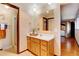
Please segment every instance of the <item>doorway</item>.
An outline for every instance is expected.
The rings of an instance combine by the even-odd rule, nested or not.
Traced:
[[[75,37],[75,23],[73,22],[71,22],[71,33],[70,31],[71,37],[75,38],[73,37]]]
[[[16,6],[8,3],[1,3],[0,6],[1,6],[0,11],[2,9],[3,6],[3,8],[2,12],[4,13],[2,13],[0,12],[0,14],[4,14],[2,15],[5,16],[3,20],[1,21],[0,22],[1,23],[6,23],[7,24],[6,35],[4,39],[1,41],[3,41],[2,48],[4,50],[15,53],[19,53],[19,7]],[[5,12],[3,12],[4,10]]]
[[[68,4],[70,5],[66,4],[68,5],[63,5],[59,6],[61,7],[61,13],[62,11],[61,16],[61,25],[60,23],[61,27],[61,56],[79,56],[79,52],[77,51],[79,51],[79,47],[77,43],[77,39],[75,38],[75,33],[76,29],[74,28],[77,26],[76,23],[75,24],[76,19],[73,15],[72,19],[70,16],[71,16],[71,13],[74,13],[72,9],[76,10],[74,9],[75,7],[73,8],[72,6],[76,5],[74,4]],[[77,37],[78,35],[76,33],[76,35]],[[78,11],[74,11],[76,12]],[[70,8],[69,9],[69,7],[70,7]],[[77,8],[78,7],[76,7],[76,8]],[[65,8],[66,8],[66,9],[65,10]],[[68,18],[67,19],[67,17],[68,17]],[[77,22],[78,22],[78,21],[77,20]],[[63,25],[62,26],[62,24],[63,24]],[[63,37],[62,38],[62,36],[63,36]],[[76,25],[76,26],[75,26],[75,25]],[[79,38],[79,37],[78,37],[78,38]]]

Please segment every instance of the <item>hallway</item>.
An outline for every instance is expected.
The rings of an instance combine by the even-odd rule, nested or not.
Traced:
[[[64,56],[79,56],[79,47],[76,42],[74,38],[66,38],[62,37],[61,40],[62,44],[61,42],[61,55]]]

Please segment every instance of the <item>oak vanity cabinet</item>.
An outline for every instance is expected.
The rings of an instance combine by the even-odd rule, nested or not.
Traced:
[[[33,37],[27,36],[27,46],[28,50],[32,52],[34,54],[40,56],[53,56],[54,54],[54,46],[53,43],[54,45],[54,40],[47,41],[40,39],[38,39]]]

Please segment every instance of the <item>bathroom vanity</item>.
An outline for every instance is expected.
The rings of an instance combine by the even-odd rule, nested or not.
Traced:
[[[41,35],[36,36],[32,36],[28,35],[27,38],[27,49],[34,54],[38,56],[53,56],[54,54],[54,38],[52,37],[47,36],[49,37],[46,36],[39,36]]]

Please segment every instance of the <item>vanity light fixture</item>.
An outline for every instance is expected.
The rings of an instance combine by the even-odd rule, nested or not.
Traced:
[[[35,15],[36,12],[36,14],[40,14],[40,12],[39,8],[35,7],[33,7],[33,11]]]
[[[33,8],[33,11],[36,12],[37,11],[36,8]]]
[[[47,13],[49,13],[48,9],[46,12]]]
[[[48,3],[48,5],[51,5],[53,3]]]

